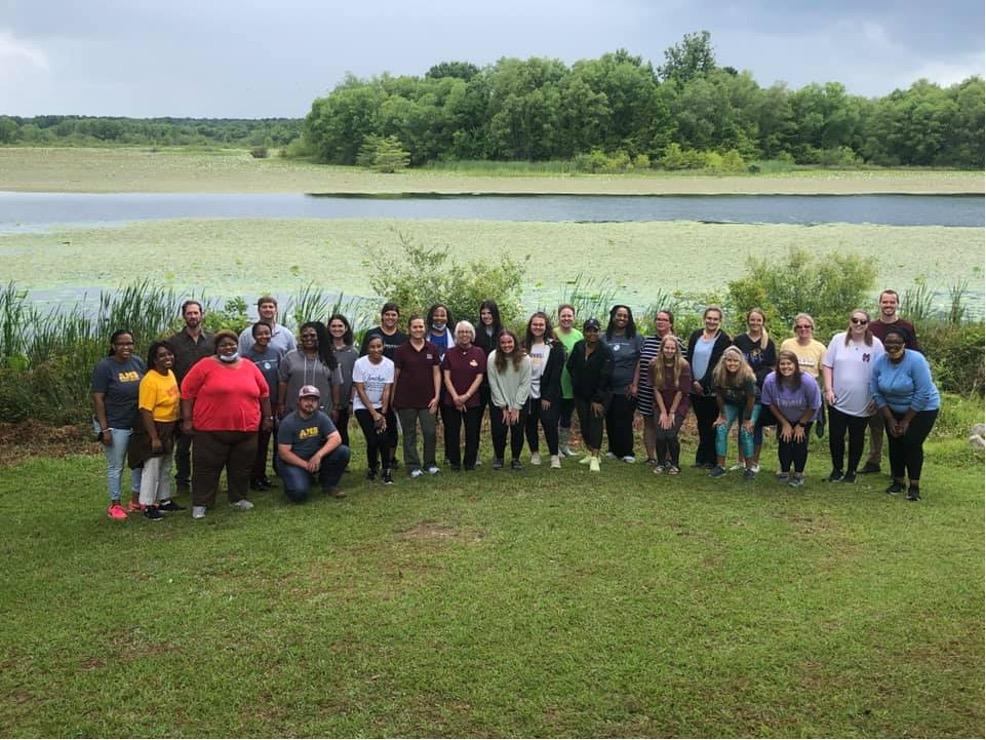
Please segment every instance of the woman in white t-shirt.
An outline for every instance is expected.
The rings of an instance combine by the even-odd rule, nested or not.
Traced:
[[[525,333],[524,348],[531,360],[531,380],[529,397],[526,405],[527,409],[525,427],[526,438],[531,452],[531,465],[539,465],[541,461],[539,450],[539,423],[543,430],[549,453],[551,469],[561,468],[559,450],[558,419],[562,397],[561,377],[565,362],[565,349],[562,343],[555,339],[549,317],[539,310],[530,317]]]
[[[389,430],[397,423],[391,405],[395,371],[394,363],[383,355],[384,345],[381,336],[375,335],[368,342],[366,355],[358,359],[353,368],[353,387],[355,391],[353,402],[354,413],[366,439],[368,464],[367,479],[371,481],[376,479],[379,468],[379,461],[383,461],[382,483],[389,485],[393,483],[392,472],[390,466],[393,455]]]
[[[866,311],[858,309],[852,312],[847,331],[836,334],[829,344],[822,366],[826,401],[829,407],[829,443],[832,462],[832,471],[828,480],[832,482],[855,483],[857,468],[863,451],[864,441],[869,419],[876,411],[869,386],[871,374],[877,359],[885,353],[881,341],[872,334],[868,327],[870,316]],[[848,461],[844,468],[847,431],[848,435]]]

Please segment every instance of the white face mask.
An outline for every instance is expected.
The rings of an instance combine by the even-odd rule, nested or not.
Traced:
[[[230,355],[218,355],[219,360],[223,362],[230,363],[236,362],[239,358],[239,352],[236,352]]]
[[[444,331],[446,327],[446,323],[444,322],[440,323],[436,322],[432,324],[432,329],[436,331]]]

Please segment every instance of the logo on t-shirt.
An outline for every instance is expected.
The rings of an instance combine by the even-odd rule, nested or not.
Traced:
[[[470,360],[469,365],[472,367],[477,367],[478,365],[477,361],[473,359],[474,360]]]
[[[431,360],[433,359],[433,355],[431,353],[427,353],[425,356],[427,360]]]
[[[126,372],[120,372],[118,375],[118,382],[122,383],[131,382],[139,382],[140,378],[138,371],[128,371]]]
[[[304,440],[319,436],[319,430],[317,426],[313,426],[299,430],[298,435],[299,440]]]
[[[862,360],[865,364],[866,363],[870,362],[871,357],[870,353],[864,353],[862,356]]]

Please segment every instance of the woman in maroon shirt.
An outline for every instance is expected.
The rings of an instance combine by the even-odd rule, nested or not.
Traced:
[[[455,346],[447,350],[441,365],[445,392],[442,401],[442,418],[445,429],[444,435],[446,456],[453,471],[458,471],[464,467],[467,471],[475,469],[479,445],[482,409],[479,391],[485,373],[487,357],[483,350],[472,344],[476,334],[473,325],[467,321],[460,321],[455,328]],[[460,447],[460,434],[464,422],[465,428],[465,451],[463,459]]]
[[[215,354],[196,363],[184,378],[181,387],[182,434],[194,435],[192,453],[193,472],[192,476],[193,518],[202,519],[208,507],[214,506],[221,471],[226,468],[229,502],[235,508],[247,511],[254,505],[246,498],[252,466],[256,453],[258,428],[269,432],[274,426],[267,382],[255,364],[241,359],[238,352],[238,336],[231,331],[221,331],[214,336]]]

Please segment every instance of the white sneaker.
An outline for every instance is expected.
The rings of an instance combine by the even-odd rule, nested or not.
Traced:
[[[431,465],[426,469],[427,473],[431,475],[435,475],[440,473],[440,468],[435,465]]]
[[[606,454],[606,458],[609,459],[616,459],[616,455],[615,454],[611,452],[607,452]]]
[[[560,455],[552,455],[550,458],[550,469],[561,469]]]
[[[577,455],[568,445],[560,445],[559,450],[561,455],[567,457],[572,457]]]
[[[745,470],[746,468],[745,464],[737,462],[739,463],[734,464],[727,469],[730,471],[738,471]]]
[[[193,506],[191,515],[193,519],[201,519],[205,518],[206,514],[207,507],[203,506]]]
[[[250,510],[255,507],[248,499],[242,499],[231,504],[231,507],[237,509],[241,511],[246,511]]]
[[[533,466],[537,466],[541,465],[541,458],[539,452],[532,452],[530,460],[530,464]]]
[[[749,469],[754,473],[759,473],[760,471],[760,466],[758,463],[754,463],[749,466]]]
[[[419,468],[413,468],[410,472],[410,476],[412,479],[420,477],[423,475],[423,471]]]
[[[590,464],[591,462],[594,458],[591,454],[587,454],[586,456],[579,460],[579,464],[586,465]]]
[[[589,468],[590,472],[600,472],[600,461],[598,456],[593,456],[589,463]]]
[[[627,455],[622,458],[623,463],[633,464],[637,461],[634,455]]]

